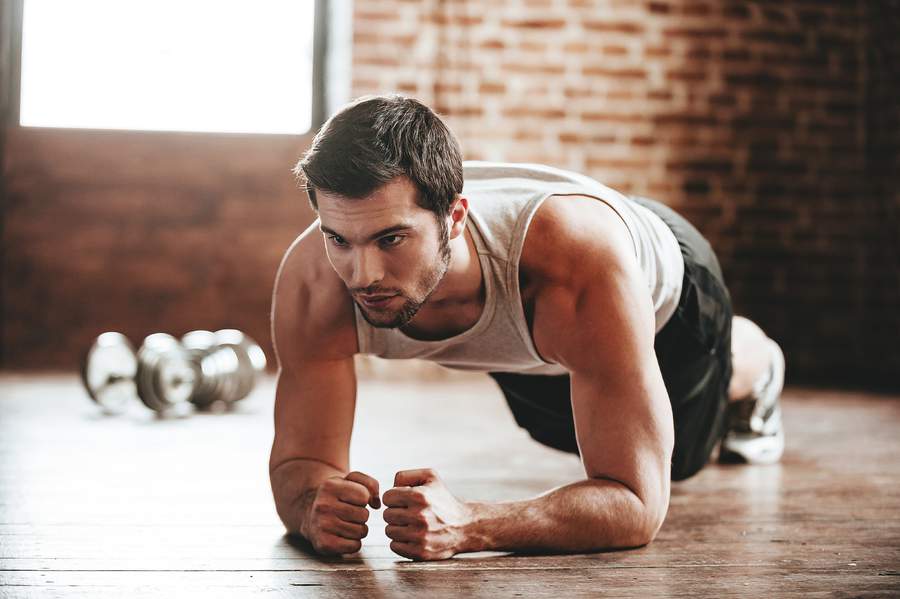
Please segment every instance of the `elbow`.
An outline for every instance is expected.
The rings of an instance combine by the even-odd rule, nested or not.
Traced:
[[[616,548],[623,549],[639,548],[647,545],[653,541],[656,537],[661,525],[639,523],[635,523],[634,527],[621,536],[619,540],[616,544]]]
[[[668,501],[656,502],[644,501],[635,495],[635,509],[631,527],[625,537],[626,546],[630,548],[642,547],[652,542],[657,536],[664,522],[667,513]]]
[[[644,546],[652,542],[656,537],[663,525],[667,511],[667,502],[663,502],[663,505],[655,505],[642,503],[642,512],[639,518],[634,535],[635,547]]]
[[[624,483],[608,477],[601,477],[608,484],[613,484],[621,491],[619,509],[612,519],[606,519],[608,527],[607,548],[621,549],[642,547],[650,543],[655,539],[663,524],[668,510],[669,498],[668,487],[664,485],[660,492],[645,492],[643,496]]]
[[[637,547],[648,545],[650,543],[655,539],[662,525],[662,520],[658,523],[643,527],[636,536]]]

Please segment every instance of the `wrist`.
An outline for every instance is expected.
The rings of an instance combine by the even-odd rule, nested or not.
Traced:
[[[313,507],[317,489],[315,487],[304,490],[301,494],[296,504],[299,512],[298,523],[298,532],[304,538],[311,541],[310,534],[310,528],[312,516],[312,507]]]
[[[465,502],[465,506],[467,513],[467,518],[463,527],[463,531],[461,545],[457,552],[462,553],[484,551],[489,551],[491,547],[489,535],[489,528],[485,524],[489,517],[491,505],[487,503],[475,502]]]

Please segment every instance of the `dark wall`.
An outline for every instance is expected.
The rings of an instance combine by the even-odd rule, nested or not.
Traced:
[[[11,368],[74,368],[95,335],[105,330],[120,330],[136,343],[156,330],[179,334],[196,328],[240,327],[260,342],[272,358],[268,327],[269,302],[276,269],[287,244],[312,220],[304,193],[298,190],[290,169],[310,140],[293,136],[256,136],[29,129],[13,127],[7,131],[4,173],[6,193],[3,239],[3,366]]]
[[[866,221],[863,242],[868,251],[865,262],[864,308],[858,335],[863,340],[854,361],[860,374],[868,379],[881,381],[894,388],[900,387],[900,242],[900,0],[882,0],[867,4],[867,42],[865,50],[867,76],[866,97],[866,173],[872,210]]]

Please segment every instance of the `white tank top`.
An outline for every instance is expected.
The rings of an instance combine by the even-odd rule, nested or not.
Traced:
[[[681,291],[684,263],[678,242],[671,230],[655,213],[585,175],[537,164],[466,161],[464,165],[464,187],[462,195],[469,200],[469,217],[467,225],[477,251],[485,287],[485,304],[480,318],[470,329],[447,339],[428,341],[413,339],[398,329],[381,329],[370,326],[355,306],[357,334],[360,352],[390,359],[423,358],[455,369],[536,374],[563,374],[568,372],[558,364],[545,362],[536,351],[525,317],[519,287],[519,261],[529,224],[541,203],[550,195],[587,195],[604,202],[618,214],[630,232],[636,257],[645,277],[655,310],[657,333],[676,310]]]

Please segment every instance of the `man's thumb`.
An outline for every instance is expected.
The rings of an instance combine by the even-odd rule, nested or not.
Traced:
[[[347,480],[361,484],[366,487],[370,494],[368,502],[373,509],[379,509],[381,506],[381,502],[379,490],[379,484],[377,480],[367,474],[357,471],[352,471],[344,477]]]
[[[437,479],[437,473],[429,468],[424,469],[417,469],[400,471],[395,474],[394,486],[397,487],[405,486],[409,487],[423,485],[433,481]]]

